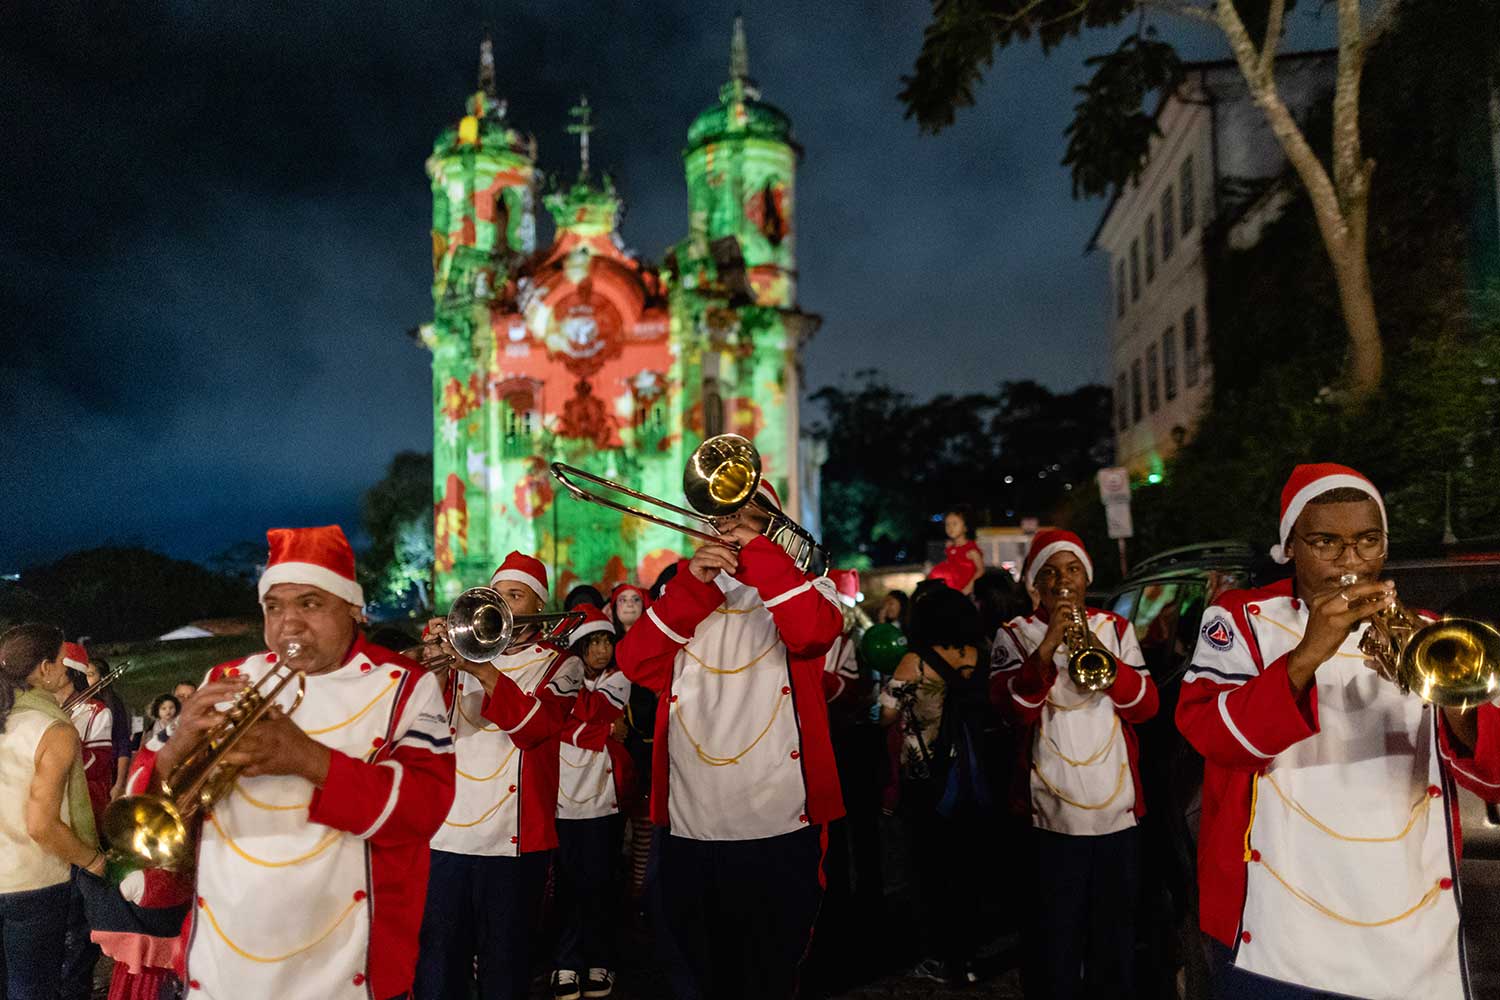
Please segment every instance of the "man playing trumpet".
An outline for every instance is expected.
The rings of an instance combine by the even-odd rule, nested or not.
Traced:
[[[404,657],[366,641],[359,630],[363,602],[352,551],[339,526],[269,530],[270,556],[259,586],[268,652],[212,668],[204,685],[184,703],[176,731],[168,741],[155,736],[139,757],[129,783],[136,794],[152,791],[226,719],[221,707],[283,663],[299,673],[303,696],[293,711],[269,710],[223,758],[223,765],[242,768],[230,792],[205,812],[197,848],[194,904],[186,929],[186,997],[220,1000],[278,997],[290,1000],[406,996],[417,959],[417,933],[427,874],[427,844],[453,799],[454,761],[445,705],[437,681]]]
[[[1200,922],[1216,954],[1216,984],[1220,998],[1304,998],[1332,993],[1369,998],[1469,998],[1457,886],[1460,843],[1456,784],[1494,801],[1500,791],[1500,716],[1494,706],[1437,710],[1372,670],[1359,645],[1369,623],[1396,603],[1394,586],[1379,579],[1387,554],[1387,528],[1382,496],[1363,475],[1342,465],[1298,465],[1283,489],[1276,561],[1292,565],[1293,577],[1264,588],[1225,593],[1205,614],[1191,668],[1184,678],[1177,713],[1178,728],[1206,759],[1199,850]]]

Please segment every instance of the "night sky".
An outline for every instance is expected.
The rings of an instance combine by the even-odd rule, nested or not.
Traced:
[[[923,2],[386,3],[108,3],[47,0],[0,9],[0,472],[0,573],[104,542],[140,544],[199,560],[281,524],[358,523],[358,497],[399,449],[431,450],[429,358],[404,332],[430,318],[430,193],[422,165],[438,132],[459,116],[474,81],[482,24],[493,25],[499,91],[510,100],[512,122],[538,136],[543,171],[576,171],[576,143],[563,133],[567,108],[585,91],[596,111],[593,163],[612,174],[627,204],[620,231],[628,245],[652,261],[686,232],[686,196],[679,155],[687,126],[726,78],[731,15],[744,9],[752,69],[766,100],[789,112],[806,153],[798,174],[800,300],[826,322],[805,356],[811,389],[872,366],[917,395],[992,389],[1001,379],[1034,378],[1061,390],[1104,377],[1106,264],[1081,253],[1104,205],[1073,201],[1059,158],[1084,56],[1116,45],[1119,32],[1096,32],[1043,58],[1035,46],[1001,54],[977,106],[938,138],[920,135],[895,98],[919,48],[928,8]],[[1210,32],[1172,27],[1187,56],[1218,57],[1225,51]],[[1293,42],[1320,42],[1326,23],[1296,31]]]

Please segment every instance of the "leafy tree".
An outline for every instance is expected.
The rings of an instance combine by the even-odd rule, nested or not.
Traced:
[[[393,458],[383,478],[368,489],[362,497],[362,524],[370,539],[369,549],[360,558],[360,576],[370,601],[399,601],[411,598],[415,587],[417,601],[425,606],[429,598],[432,567],[433,470],[431,453],[401,452]]]
[[[974,105],[974,89],[999,49],[1036,39],[1046,52],[1085,29],[1134,23],[1133,29],[1116,50],[1086,60],[1094,75],[1080,90],[1063,162],[1072,168],[1075,195],[1100,196],[1139,175],[1156,127],[1141,106],[1148,93],[1174,87],[1182,68],[1173,48],[1157,39],[1147,23],[1148,14],[1160,12],[1214,26],[1221,32],[1250,91],[1309,197],[1321,242],[1333,270],[1348,349],[1344,372],[1348,401],[1357,408],[1370,400],[1382,382],[1385,349],[1377,316],[1368,256],[1370,190],[1374,163],[1363,153],[1360,114],[1364,66],[1373,45],[1395,21],[1403,0],[1381,0],[1373,15],[1366,15],[1359,0],[1324,0],[1337,11],[1338,64],[1332,116],[1330,164],[1323,163],[1279,92],[1274,68],[1286,18],[1296,0],[933,0],[933,12],[913,74],[904,77],[901,99],[923,129],[934,133],[953,123],[957,108]]]

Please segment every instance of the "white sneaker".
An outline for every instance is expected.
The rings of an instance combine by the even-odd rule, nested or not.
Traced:
[[[551,994],[554,1000],[580,1000],[581,995],[579,980],[577,972],[572,970],[555,970],[550,977]]]
[[[615,978],[614,973],[609,970],[601,968],[590,968],[583,984],[581,994],[583,998],[606,998],[611,996]]]

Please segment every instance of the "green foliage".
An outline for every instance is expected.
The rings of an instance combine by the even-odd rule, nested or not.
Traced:
[[[90,650],[106,656],[113,667],[129,661],[129,669],[116,683],[115,688],[132,711],[143,714],[157,695],[168,693],[177,682],[186,681],[196,684],[201,682],[211,667],[266,649],[261,630],[257,627],[244,634],[191,640],[157,641],[92,645]]]
[[[0,591],[0,622],[40,618],[61,625],[70,636],[90,636],[96,639],[136,639],[154,636],[197,619],[257,615],[254,586],[245,581],[143,548],[103,547],[72,553],[51,563],[23,571],[17,585]]]
[[[430,594],[433,559],[433,466],[431,453],[401,452],[393,458],[383,478],[368,489],[362,497],[362,524],[370,539],[369,549],[360,556],[359,571],[368,601],[402,600],[410,597],[414,586],[424,599]]]
[[[1137,177],[1144,166],[1151,139],[1160,132],[1153,114],[1147,113],[1143,104],[1149,93],[1175,86],[1181,75],[1181,63],[1174,49],[1150,33],[1129,35],[1114,52],[1087,58],[1084,64],[1095,71],[1087,83],[1074,88],[1082,96],[1074,111],[1074,118],[1064,131],[1069,141],[1062,163],[1071,169],[1073,196],[1102,196]]]
[[[1110,414],[1108,389],[1090,385],[1061,395],[1031,381],[1003,383],[995,394],[940,395],[922,403],[885,383],[875,371],[858,372],[852,383],[818,390],[811,398],[823,406],[825,418],[813,431],[828,443],[828,459],[823,468],[822,507],[824,539],[838,565],[849,565],[862,555],[875,564],[921,559],[926,538],[934,535],[933,517],[960,503],[976,508],[976,524],[1013,523],[1024,515],[1048,516],[1077,484],[1086,482],[1109,455]]]

